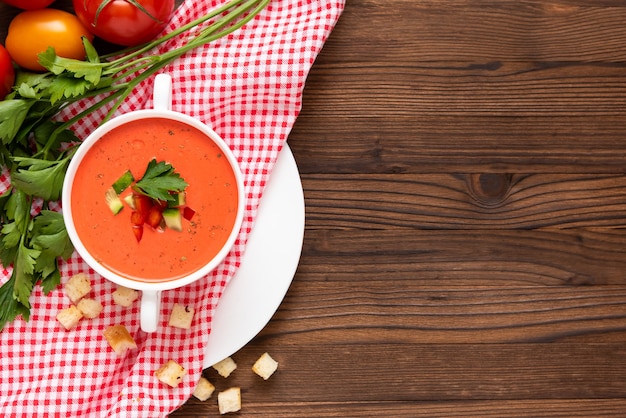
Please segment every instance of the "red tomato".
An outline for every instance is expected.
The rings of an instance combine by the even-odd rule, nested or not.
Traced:
[[[15,73],[12,61],[10,56],[7,50],[0,44],[0,101],[11,91],[13,84],[15,80]]]
[[[73,0],[74,11],[78,17],[91,32],[102,39],[111,43],[124,46],[135,46],[150,41],[165,28],[173,15],[175,0]]]
[[[49,46],[54,48],[57,55],[65,58],[84,59],[85,52],[81,37],[85,36],[91,41],[93,37],[76,16],[61,10],[44,8],[43,9],[24,11],[18,14],[10,23],[5,45],[13,61],[22,67],[34,71],[41,71],[46,70],[38,63],[38,54],[45,51]]]
[[[45,8],[51,4],[56,0],[2,0],[2,2],[24,10],[32,10],[36,9]]]

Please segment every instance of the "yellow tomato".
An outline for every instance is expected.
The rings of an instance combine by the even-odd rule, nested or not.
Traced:
[[[46,70],[38,62],[38,54],[44,51],[50,46],[54,48],[57,55],[65,58],[84,59],[85,53],[81,38],[84,36],[91,41],[93,36],[78,19],[75,15],[61,10],[53,9],[38,9],[21,12],[11,21],[6,39],[5,46],[15,63],[24,68],[34,71],[42,71]]]

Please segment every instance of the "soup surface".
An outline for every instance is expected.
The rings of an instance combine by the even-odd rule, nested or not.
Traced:
[[[238,200],[236,179],[227,158],[216,144],[200,131],[181,122],[162,118],[148,118],[132,121],[112,130],[95,143],[78,166],[71,194],[71,202],[74,222],[77,233],[86,248],[95,259],[120,276],[139,281],[165,281],[180,278],[198,270],[217,254],[228,238],[236,219]],[[151,158],[170,163],[187,183],[187,205],[196,212],[191,221],[183,220],[183,232],[171,230],[157,231],[145,225],[142,239],[138,243],[133,233],[130,218],[131,209],[127,206],[117,215],[113,215],[104,198],[106,190],[129,168],[136,179],[141,178]]]

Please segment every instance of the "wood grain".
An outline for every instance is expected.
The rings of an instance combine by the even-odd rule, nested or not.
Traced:
[[[626,178],[622,175],[498,174],[494,173],[472,174],[404,174],[345,174],[340,176],[328,174],[306,174],[302,176],[306,192],[308,212],[308,225],[312,228],[332,227],[345,228],[490,229],[530,229],[543,228],[564,229],[582,226],[591,227],[619,227],[626,223]]]
[[[245,416],[258,416],[262,417],[281,416],[288,416],[293,418],[328,417],[378,417],[382,416],[441,417],[445,418],[464,417],[509,417],[513,418],[535,416],[574,417],[617,417],[622,416],[626,405],[621,399],[609,400],[602,399],[595,401],[562,400],[502,401],[418,402],[344,402],[338,403],[326,402],[315,405],[314,413],[309,409],[303,408],[301,403],[293,402],[274,404],[251,405]],[[205,417],[202,412],[193,412],[191,407],[183,407],[175,416],[194,417]]]
[[[204,374],[221,390],[234,385],[242,387],[243,410],[233,416],[288,417],[397,417],[620,417],[626,415],[626,97],[626,2],[615,0],[582,1],[348,0],[342,17],[311,70],[303,94],[303,108],[288,140],[301,172],[306,204],[306,229],[301,261],[288,294],[270,322],[251,343],[233,355],[240,368],[226,380],[209,367]],[[191,399],[171,417],[219,416],[215,395],[206,402]],[[279,361],[279,371],[265,382],[248,369],[265,350]],[[5,23],[14,11],[4,8]]]
[[[391,2],[364,1],[350,3],[311,73],[305,92],[303,112],[290,139],[296,153],[306,155],[299,164],[303,172],[315,172],[317,164],[324,163],[334,172],[359,172],[366,169],[390,172],[472,172],[600,172],[622,174],[624,165],[626,125],[622,116],[626,91],[623,43],[625,35],[621,28],[626,20],[626,9],[622,2],[509,2],[479,1],[411,2],[403,1]]]

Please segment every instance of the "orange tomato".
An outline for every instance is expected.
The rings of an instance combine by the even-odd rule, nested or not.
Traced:
[[[24,68],[34,71],[42,71],[46,70],[38,63],[38,54],[45,51],[50,46],[54,48],[58,56],[77,59],[84,59],[85,53],[82,41],[83,35],[91,41],[93,36],[78,19],[75,15],[61,10],[45,9],[30,10],[19,13],[10,23],[6,39],[5,46],[15,63]]]

